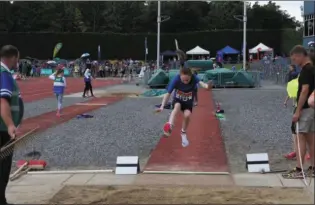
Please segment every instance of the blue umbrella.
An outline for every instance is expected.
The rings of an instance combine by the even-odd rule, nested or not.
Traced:
[[[81,56],[81,58],[88,57],[91,55],[88,53],[83,53]]]

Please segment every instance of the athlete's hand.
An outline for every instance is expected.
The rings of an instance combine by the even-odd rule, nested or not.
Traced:
[[[161,107],[157,109],[156,112],[159,113],[163,111],[164,109],[165,108]]]
[[[208,90],[212,89],[213,85],[213,84],[211,80],[208,82],[208,89],[207,87]]]

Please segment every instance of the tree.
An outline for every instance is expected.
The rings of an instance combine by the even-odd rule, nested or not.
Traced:
[[[108,2],[97,1],[93,2],[89,1],[85,2],[63,1],[23,2],[18,1],[13,4],[9,4],[9,2],[0,2],[1,16],[4,22],[0,26],[1,31],[14,32],[98,32],[135,33],[156,33],[157,2],[151,2],[146,6],[141,2],[122,2],[118,1]],[[162,2],[162,15],[166,15],[171,17],[169,21],[163,23],[161,29],[163,33],[213,30],[224,29],[242,29],[242,24],[233,17],[236,15],[242,15],[243,11],[243,2],[238,1],[184,2],[179,2],[171,1],[169,2]],[[248,8],[248,29],[275,29],[294,28],[300,24],[287,13],[279,8],[275,3],[270,1],[265,5],[259,5],[257,2]]]

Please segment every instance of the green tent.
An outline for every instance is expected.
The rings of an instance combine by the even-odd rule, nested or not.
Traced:
[[[206,77],[207,80],[212,80],[214,85],[218,87],[254,87],[255,83],[253,77],[248,73],[244,71],[240,71],[236,72],[229,70],[231,69],[219,68],[221,69],[210,70],[205,72],[205,74],[204,81]]]
[[[211,60],[188,60],[186,63],[186,65],[190,68],[192,68],[198,71],[198,73],[204,73],[205,71],[213,69],[213,61]]]
[[[152,87],[153,86],[163,86],[168,84],[169,79],[167,73],[161,69],[158,69],[149,80],[148,83],[148,85]]]

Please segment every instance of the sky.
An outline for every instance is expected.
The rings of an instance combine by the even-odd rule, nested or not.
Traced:
[[[282,10],[286,10],[288,14],[292,15],[291,16],[296,18],[297,20],[302,22],[303,19],[301,15],[301,11],[300,6],[303,5],[303,1],[272,1],[274,2],[281,7]],[[259,4],[263,5],[268,3],[268,1],[259,1]]]

